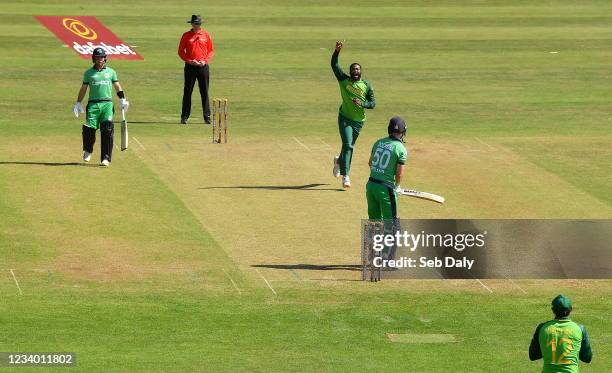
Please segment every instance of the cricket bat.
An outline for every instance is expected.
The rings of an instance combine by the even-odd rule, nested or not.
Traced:
[[[424,199],[436,202],[442,204],[445,202],[445,198],[441,196],[431,193],[414,190],[404,189],[403,188],[399,194],[417,198]]]
[[[125,112],[122,108],[121,112],[122,116],[121,127],[121,150],[123,151],[127,149],[128,147],[128,126],[125,115]]]

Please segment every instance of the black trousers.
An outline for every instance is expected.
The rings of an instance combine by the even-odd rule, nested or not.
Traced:
[[[110,162],[112,159],[114,129],[114,123],[106,121],[100,124],[101,140],[101,148],[100,161],[103,161],[106,157]],[[82,128],[83,150],[93,154],[93,149],[96,139],[96,129],[83,125]]]
[[[210,107],[208,94],[209,84],[209,68],[208,64],[204,66],[196,66],[185,64],[184,71],[184,90],[182,104],[182,109],[181,118],[189,118],[191,113],[191,98],[196,79],[198,82],[202,105],[204,118],[210,120]]]

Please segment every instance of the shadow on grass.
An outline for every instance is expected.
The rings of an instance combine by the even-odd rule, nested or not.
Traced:
[[[181,126],[179,118],[175,121],[132,121],[128,120],[127,119],[128,125],[135,124],[165,124]],[[195,125],[199,125],[197,124],[203,125],[203,122],[198,123],[194,122]]]
[[[93,167],[101,167],[97,164],[93,163],[92,164],[76,162],[40,162],[18,161],[0,161],[0,165],[29,165],[52,166],[70,166]]]
[[[252,265],[252,267],[259,268],[281,269],[286,270],[293,270],[297,269],[302,270],[325,270],[323,271],[335,270],[362,271],[362,265],[344,264],[315,265],[313,264],[280,264],[276,265],[272,264],[260,264],[258,265]]]
[[[274,190],[294,190],[317,191],[345,191],[340,188],[318,188],[321,186],[327,186],[331,184],[304,184],[306,185],[289,186],[264,186],[266,185],[259,186],[229,186],[207,187],[203,187],[198,189],[251,189]]]

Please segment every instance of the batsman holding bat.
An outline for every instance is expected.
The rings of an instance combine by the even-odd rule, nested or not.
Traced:
[[[342,103],[339,109],[338,122],[339,130],[342,141],[342,146],[340,155],[334,158],[333,165],[334,163],[333,174],[335,178],[343,175],[342,184],[345,189],[351,187],[349,175],[353,149],[360,131],[366,120],[365,109],[373,109],[375,106],[375,101],[373,89],[369,82],[361,79],[361,66],[357,62],[350,65],[350,75],[345,74],[340,67],[338,63],[338,57],[343,45],[343,41],[337,41],[334,52],[331,59],[331,66],[335,76],[338,81],[342,99]]]
[[[73,108],[74,115],[78,118],[80,113],[85,112],[81,103],[89,87],[89,96],[86,108],[86,121],[82,128],[83,150],[83,160],[89,163],[96,137],[96,130],[100,129],[101,137],[101,166],[109,166],[112,158],[114,128],[113,119],[114,110],[112,98],[112,88],[113,86],[120,100],[120,109],[125,112],[129,109],[129,104],[118,80],[116,71],[106,65],[107,57],[104,48],[95,48],[92,55],[93,67],[85,71],[82,85],[79,91],[77,100]]]
[[[404,120],[400,116],[396,116],[390,119],[388,126],[388,132],[389,136],[376,141],[372,148],[369,164],[371,171],[369,180],[366,186],[366,194],[368,206],[368,215],[370,220],[391,219],[397,219],[397,191],[401,190],[400,183],[404,172],[407,155],[407,151],[403,143],[403,138],[406,132],[406,125]]]

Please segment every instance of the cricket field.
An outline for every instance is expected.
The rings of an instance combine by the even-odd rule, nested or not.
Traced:
[[[561,292],[574,300],[573,320],[586,325],[595,352],[592,364],[581,364],[582,372],[605,372],[612,366],[612,280],[391,280],[375,283],[359,281],[360,220],[367,217],[365,194],[370,146],[385,134],[389,117],[401,114],[408,122],[406,145],[410,152],[403,186],[444,195],[445,205],[402,197],[398,209],[402,218],[474,218],[611,219],[612,210],[612,2],[600,0],[316,1],[281,0],[145,1],[2,0],[0,20],[0,352],[76,352],[77,364],[71,372],[293,371],[538,372],[542,362],[529,362],[527,351],[536,324],[551,318],[550,300]],[[71,113],[88,61],[80,58],[35,19],[36,15],[94,16],[143,56],[143,61],[110,60],[129,99],[130,148],[122,153],[116,148],[110,168],[99,167],[99,134],[91,164],[81,163],[81,124]],[[184,66],[177,55],[178,41],[193,13],[200,13],[215,43],[216,54],[211,64],[211,97],[228,97],[231,117],[227,144],[211,144],[211,127],[204,125],[196,87],[189,125],[179,126]],[[332,176],[332,159],[340,147],[336,117],[341,98],[329,62],[336,40],[347,40],[339,58],[342,68],[359,61],[378,101],[357,141],[351,175],[353,187],[346,192]],[[115,144],[119,144],[119,114],[115,114]]]

